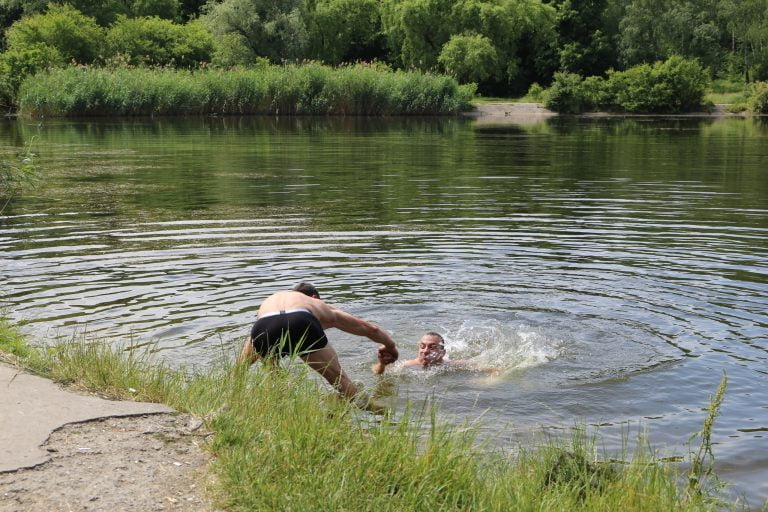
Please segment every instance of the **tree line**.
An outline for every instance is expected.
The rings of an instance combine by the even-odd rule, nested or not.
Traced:
[[[746,82],[768,79],[768,0],[275,0],[70,0],[64,4],[43,0],[0,0],[0,25],[3,31],[0,80],[6,98],[12,97],[22,77],[43,68],[70,63],[103,65],[118,61],[129,65],[251,67],[267,60],[271,63],[317,61],[332,65],[360,61],[375,61],[392,68],[447,73],[463,83],[476,82],[482,94],[510,96],[526,92],[533,83],[549,86],[558,71],[587,76],[606,77],[610,70],[624,70],[676,56],[697,60],[710,77]]]

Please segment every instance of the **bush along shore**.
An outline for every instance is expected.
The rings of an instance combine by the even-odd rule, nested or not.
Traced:
[[[476,87],[472,84],[460,86],[453,78],[421,72],[393,71],[373,65],[358,64],[334,68],[314,63],[276,66],[266,64],[257,68],[228,70],[202,69],[192,71],[167,68],[120,68],[72,67],[50,70],[29,77],[20,85],[18,99],[20,114],[31,116],[114,116],[246,114],[291,115],[429,115],[454,114],[468,109]]]
[[[553,82],[550,88],[542,92],[536,91],[542,98],[546,107],[558,113],[577,113],[601,110],[616,112],[639,113],[666,113],[673,114],[705,109],[712,106],[705,105],[705,94],[710,81],[708,73],[697,61],[684,59],[678,56],[673,56],[665,61],[652,64],[644,64],[630,68],[625,71],[608,70],[607,77],[591,76],[585,78],[578,74],[562,72],[555,73]]]
[[[457,428],[439,423],[435,407],[419,414],[407,411],[397,417],[375,417],[323,390],[305,373],[295,371],[297,366],[247,369],[226,364],[201,374],[182,371],[149,361],[149,352],[112,348],[105,342],[71,341],[48,347],[31,347],[15,327],[0,318],[0,355],[27,370],[69,385],[116,397],[161,402],[205,419],[207,427],[216,433],[208,446],[215,458],[210,470],[215,472],[219,505],[227,510],[310,510],[319,507],[331,510],[460,510],[507,511],[511,510],[668,511],[722,510],[730,506],[716,498],[717,481],[711,473],[711,428],[725,389],[725,380],[710,404],[708,418],[700,435],[702,446],[692,452],[688,474],[655,458],[645,443],[639,442],[631,457],[620,456],[621,462],[596,456],[595,439],[578,427],[570,441],[540,440],[507,454],[478,440],[472,427]]]

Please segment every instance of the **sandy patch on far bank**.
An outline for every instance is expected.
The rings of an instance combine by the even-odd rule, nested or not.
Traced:
[[[108,418],[67,425],[53,432],[43,447],[51,453],[51,460],[36,467],[0,474],[0,511],[149,511],[162,510],[209,511],[214,509],[203,489],[208,484],[205,470],[210,458],[202,448],[208,435],[199,419],[183,414],[153,414],[143,416]]]

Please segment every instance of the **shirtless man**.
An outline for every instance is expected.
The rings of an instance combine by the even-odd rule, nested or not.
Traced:
[[[352,334],[366,337],[382,345],[378,351],[379,364],[384,366],[397,360],[398,352],[395,343],[387,333],[375,325],[331,306],[322,301],[316,288],[312,284],[301,282],[293,290],[276,292],[265,300],[259,308],[258,317],[240,354],[237,362],[252,364],[261,357],[289,355],[295,352],[301,359],[322,376],[342,394],[351,400],[359,391],[341,368],[336,352],[326,337],[324,330],[335,327]]]

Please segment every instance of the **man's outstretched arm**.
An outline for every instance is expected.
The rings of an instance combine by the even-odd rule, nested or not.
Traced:
[[[390,362],[396,361],[399,356],[394,340],[382,329],[376,325],[345,312],[334,308],[333,326],[343,331],[348,333],[366,337],[377,343],[383,345],[379,352],[386,352],[391,360]]]

